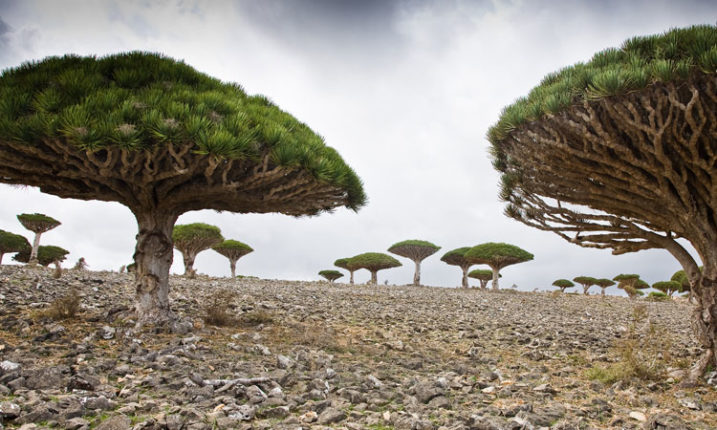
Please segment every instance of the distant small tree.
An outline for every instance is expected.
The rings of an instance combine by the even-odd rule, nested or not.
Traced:
[[[615,281],[605,278],[599,278],[598,280],[597,278],[595,285],[599,286],[601,289],[601,295],[603,296],[607,295],[605,293],[606,288],[615,285]]]
[[[421,272],[420,267],[422,260],[435,253],[441,248],[430,242],[419,240],[404,240],[406,241],[399,242],[391,246],[388,251],[397,255],[411,259],[415,264],[415,270],[414,274],[413,285],[420,286],[420,276]]]
[[[458,266],[462,269],[462,288],[469,288],[468,277],[468,272],[471,266],[475,265],[464,256],[466,252],[472,248],[468,247],[462,247],[450,251],[445,254],[441,257],[441,261],[445,262],[446,264]]]
[[[37,252],[37,259],[39,264],[46,267],[53,263],[58,270],[62,268],[61,267],[60,263],[64,261],[69,251],[61,247],[48,245],[49,246],[39,246]],[[28,248],[18,253],[12,258],[16,261],[24,263],[30,263],[31,250]]]
[[[344,276],[342,273],[336,270],[323,270],[317,273],[329,281],[329,283],[333,283],[336,279],[338,279]]]
[[[193,224],[177,225],[174,226],[172,236],[174,247],[182,253],[185,269],[185,276],[194,277],[197,272],[192,268],[197,254],[202,251],[210,248],[222,242],[223,238],[218,227],[202,223],[191,223]]]
[[[30,250],[31,248],[29,243],[25,237],[23,236],[2,230],[0,230],[0,264],[2,264],[2,260],[5,253],[13,253],[20,252],[24,250]]]
[[[486,289],[488,281],[492,279],[493,274],[492,270],[476,269],[469,272],[467,276],[471,278],[479,280],[481,289]]]
[[[80,257],[73,268],[73,270],[86,270],[86,269],[88,266],[84,257]]]
[[[639,275],[635,274],[620,274],[613,278],[613,280],[618,282],[618,287],[626,292],[630,298],[635,298],[635,297],[644,295],[644,293],[640,290],[649,288],[649,284],[648,284],[639,278]]]
[[[334,261],[334,265],[345,270],[349,271],[350,275],[350,284],[354,285],[354,272],[360,268],[351,263],[350,258],[341,258]]]
[[[673,274],[671,278],[672,281],[680,282],[681,288],[680,293],[688,293],[688,300],[691,302],[693,299],[693,290],[691,286],[688,278],[684,270],[679,270]],[[702,267],[700,265],[699,269],[700,273],[702,271]]]
[[[369,283],[373,285],[377,285],[377,271],[401,266],[400,262],[394,258],[388,255],[383,253],[370,252],[366,253],[360,254],[351,258],[348,264],[352,267],[367,269],[371,272],[371,279]]]
[[[236,277],[235,268],[236,270],[236,263],[238,259],[249,253],[253,252],[253,249],[248,245],[242,242],[235,240],[227,239],[212,247],[213,250],[226,257],[230,263],[230,270],[232,278]]]
[[[651,287],[666,294],[667,296],[672,297],[675,292],[682,292],[682,286],[680,282],[674,281],[660,281],[653,284]]]
[[[475,264],[486,264],[493,270],[492,287],[496,291],[499,287],[498,281],[501,269],[508,266],[528,261],[533,260],[534,255],[514,245],[503,243],[488,242],[474,247],[468,250],[465,254],[465,258]]]
[[[580,276],[573,278],[573,281],[579,284],[583,287],[583,291],[584,295],[588,295],[589,288],[592,286],[597,285],[597,279],[593,277],[585,276]]]
[[[564,293],[565,290],[574,286],[574,284],[572,281],[565,279],[558,279],[552,283],[552,285],[557,287]]]
[[[40,213],[36,213],[32,214],[23,214],[17,215],[19,222],[27,229],[35,233],[35,235],[28,263],[31,264],[36,264],[38,261],[38,249],[41,235],[46,232],[53,229],[61,224],[58,220]]]

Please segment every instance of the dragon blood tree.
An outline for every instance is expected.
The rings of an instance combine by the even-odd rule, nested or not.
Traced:
[[[35,233],[31,251],[28,263],[35,264],[38,262],[38,249],[41,235],[46,232],[53,229],[61,224],[58,220],[40,213],[35,213],[33,214],[23,214],[17,215],[19,222],[27,229]]]
[[[467,274],[468,277],[479,280],[481,289],[486,289],[488,281],[492,280],[493,274],[492,270],[478,269],[474,269]]]
[[[563,294],[567,288],[571,288],[575,285],[574,284],[573,282],[567,279],[558,279],[553,282],[552,285],[558,287]]]
[[[7,253],[13,253],[25,251],[29,251],[31,248],[29,243],[24,236],[15,234],[4,230],[0,230],[0,265],[2,262],[3,256]]]
[[[37,186],[44,192],[66,198],[120,202],[131,210],[139,224],[135,252],[135,299],[138,325],[167,323],[173,320],[168,298],[168,278],[173,252],[172,233],[176,218],[188,211],[204,209],[242,213],[281,213],[294,216],[313,215],[343,206],[356,210],[366,203],[360,179],[332,148],[308,127],[261,96],[248,96],[238,84],[225,83],[198,72],[185,64],[157,54],[134,52],[100,58],[69,56],[49,58],[4,71],[0,80],[0,182]]]
[[[670,280],[678,282],[681,284],[681,293],[688,292],[688,299],[691,303],[693,296],[689,280],[684,270],[677,270],[672,276]],[[702,268],[699,269],[702,270]]]
[[[601,288],[601,295],[605,297],[605,290],[609,287],[615,285],[615,281],[605,278],[600,278],[595,280],[595,285]]]
[[[460,267],[462,271],[462,288],[469,288],[468,277],[468,272],[470,268],[474,263],[465,258],[465,253],[472,248],[469,247],[462,247],[449,251],[441,257],[441,261],[445,262],[446,264],[453,265]]]
[[[677,259],[685,271],[698,302],[693,315],[696,333],[705,351],[688,376],[691,382],[699,378],[708,364],[716,365],[717,341],[717,196],[715,163],[717,159],[717,96],[717,26],[705,25],[669,31],[663,34],[629,39],[620,47],[596,53],[591,61],[568,67],[548,76],[525,97],[504,109],[498,122],[487,134],[491,142],[494,167],[502,173],[502,198],[507,202],[506,215],[536,228],[555,232],[568,241],[585,247],[610,248],[617,254],[656,248],[666,249]],[[686,243],[695,249],[697,260],[685,247]],[[698,259],[705,267],[700,273]]]
[[[184,275],[193,278],[196,274],[193,265],[196,257],[199,252],[206,250],[220,243],[224,240],[218,227],[202,223],[191,223],[193,224],[175,225],[173,229],[172,236],[174,247],[179,250],[182,255],[185,268]]]
[[[675,292],[682,292],[682,286],[680,282],[674,281],[660,281],[653,284],[652,287],[653,288],[666,294],[667,296],[672,297]]]
[[[405,241],[399,242],[391,246],[388,251],[392,253],[412,260],[415,264],[415,269],[413,283],[416,286],[420,285],[420,277],[421,273],[420,266],[422,260],[435,253],[441,248],[427,241],[417,240],[407,240]]]
[[[230,263],[230,269],[232,278],[236,277],[236,263],[238,259],[249,253],[253,252],[253,249],[248,245],[240,241],[228,239],[212,247],[213,250],[226,257]]]
[[[488,242],[469,249],[464,255],[466,259],[474,264],[484,264],[489,266],[492,270],[493,275],[492,280],[492,287],[495,291],[499,289],[499,284],[500,270],[507,266],[533,260],[534,255],[514,245],[500,243]]]
[[[360,254],[351,258],[348,263],[350,267],[355,267],[358,269],[367,269],[371,274],[371,279],[369,284],[376,285],[377,283],[377,271],[401,266],[400,262],[394,258],[388,255],[383,253],[370,252],[368,253]]]
[[[592,277],[586,276],[579,276],[574,278],[573,277],[573,281],[581,285],[583,289],[583,293],[584,295],[588,295],[588,290],[589,292],[590,287],[596,285],[597,279]]]
[[[635,274],[619,274],[612,279],[618,282],[617,287],[625,291],[631,299],[644,294],[641,290],[649,288],[649,284],[640,279],[639,275]]]
[[[53,263],[59,271],[61,268],[61,264],[66,258],[69,251],[61,247],[48,245],[49,246],[39,246],[37,252],[37,262],[41,265],[46,267]],[[16,254],[13,258],[16,261],[24,263],[30,263],[31,253],[29,248],[26,249]]]
[[[330,282],[328,283],[332,283],[336,280],[344,276],[342,273],[336,270],[323,270],[318,272],[318,274],[324,278]]]
[[[361,268],[351,263],[351,258],[340,258],[335,261],[334,264],[337,267],[342,268],[350,272],[350,284],[354,285],[354,272]]]

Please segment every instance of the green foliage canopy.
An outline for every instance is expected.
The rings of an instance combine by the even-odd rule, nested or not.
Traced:
[[[653,288],[671,296],[676,292],[681,292],[683,291],[681,283],[676,281],[660,281],[653,284],[652,287]]]
[[[446,264],[460,266],[469,266],[473,264],[465,257],[466,252],[472,248],[468,247],[462,247],[447,252],[441,257],[441,261],[445,262]]]
[[[18,252],[25,250],[30,250],[30,245],[28,241],[24,236],[5,231],[6,230],[0,230],[0,263],[3,254],[7,253],[11,253]]]
[[[477,264],[485,264],[499,269],[511,265],[532,260],[534,255],[514,245],[503,243],[488,242],[488,243],[481,244],[469,249],[464,255],[467,260]]]
[[[562,290],[564,291],[565,289],[570,288],[574,286],[573,282],[567,279],[558,279],[553,282],[552,285],[558,287]]]
[[[27,229],[36,233],[42,233],[50,230],[60,225],[61,222],[53,218],[43,214],[37,213],[32,214],[21,214],[17,215],[17,218],[22,225]]]
[[[253,252],[253,248],[246,244],[237,240],[227,239],[212,247],[212,249],[228,258],[233,259],[237,259],[251,252]],[[175,229],[176,232],[176,226]]]
[[[331,282],[344,276],[342,273],[336,270],[323,270],[318,272],[318,274]]]
[[[441,248],[430,242],[421,240],[406,240],[393,244],[388,250],[389,252],[414,260],[420,261],[437,252]]]
[[[349,261],[348,266],[366,269],[373,272],[374,271],[397,267],[402,265],[398,260],[391,256],[383,253],[371,252],[355,255]]]
[[[356,210],[366,203],[361,181],[335,150],[325,145],[323,139],[304,124],[280,109],[264,96],[250,96],[237,84],[225,83],[201,73],[184,63],[158,54],[131,52],[98,58],[69,55],[30,62],[4,72],[0,78],[0,142],[17,150],[43,142],[52,147],[54,141],[88,154],[94,165],[110,164],[115,161],[109,150],[124,150],[159,155],[169,146],[169,155],[180,161],[189,150],[194,157],[210,156],[220,164],[209,162],[212,172],[218,168],[256,168],[255,174],[276,166],[309,174],[297,179],[306,190],[312,180],[335,190],[333,195],[321,194],[314,203],[299,210],[272,205],[263,208],[256,204],[214,197],[213,209],[241,212],[281,212],[294,215],[309,214],[334,208],[340,195],[341,204]],[[121,201],[130,199],[115,190],[104,190],[104,194],[87,186],[83,188],[68,176],[53,184],[50,176],[24,177],[24,170],[1,161],[11,152],[0,151],[0,171],[5,182],[40,186],[43,191],[65,197]]]
[[[717,68],[717,30],[712,25],[703,25],[682,29],[675,29],[659,35],[633,37],[624,42],[621,48],[610,48],[595,54],[589,62],[576,64],[549,75],[525,97],[519,99],[502,111],[500,119],[488,132],[488,138],[494,144],[504,139],[508,134],[525,123],[537,120],[549,115],[556,115],[574,105],[581,104],[586,100],[591,101],[641,89],[653,83],[684,80],[693,72],[714,73]],[[496,162],[502,163],[499,156]]]
[[[481,269],[474,269],[468,273],[468,277],[469,277],[483,281],[488,281],[492,279],[493,273],[491,270]]]
[[[172,239],[176,247],[180,250],[189,247],[200,247],[206,249],[219,243],[223,240],[220,229],[215,226],[202,223],[190,223],[192,224],[175,225],[172,234]],[[204,246],[207,242],[209,245]]]
[[[69,251],[63,248],[56,246],[49,245],[47,246],[39,246],[38,249],[38,256],[37,256],[39,264],[43,266],[47,266],[54,263],[59,265],[59,263],[64,261]],[[27,248],[14,255],[13,260],[24,263],[29,263],[31,249]]]

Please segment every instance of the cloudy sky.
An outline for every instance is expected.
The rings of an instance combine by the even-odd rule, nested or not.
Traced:
[[[64,1],[0,0],[0,68],[4,69],[56,54],[102,55],[133,50],[162,52],[219,79],[240,83],[249,93],[265,95],[324,137],[362,177],[370,203],[356,214],[345,209],[311,218],[294,218],[281,215],[245,215],[204,211],[184,213],[177,223],[205,222],[219,226],[225,237],[245,241],[256,250],[238,261],[237,273],[272,279],[318,280],[317,271],[331,268],[335,259],[370,251],[384,252],[395,242],[413,238],[431,241],[443,249],[424,261],[422,281],[428,285],[453,287],[460,283],[459,269],[440,262],[440,255],[451,249],[492,241],[513,243],[535,254],[535,261],[503,269],[502,287],[517,285],[521,290],[548,289],[555,279],[587,275],[610,278],[619,273],[639,273],[650,283],[669,278],[679,265],[666,251],[656,250],[614,257],[609,251],[578,248],[550,233],[534,230],[503,216],[503,205],[498,198],[498,175],[491,167],[485,135],[505,105],[526,94],[544,75],[575,62],[588,60],[596,51],[618,45],[631,36],[658,33],[674,27],[715,22],[717,3],[707,1],[638,0],[573,1],[349,0],[262,0],[248,1],[170,0]],[[31,189],[0,185],[0,229],[31,236],[16,220],[16,214],[40,212],[59,219],[64,224],[43,236],[42,243],[58,245],[72,251],[65,266],[84,256],[92,270],[115,269],[131,261],[137,227],[131,212],[119,204],[60,199]],[[222,277],[229,274],[228,260],[211,250],[198,255],[195,267],[201,272]],[[404,267],[379,272],[379,281],[400,284],[412,282],[413,264],[403,258]],[[175,251],[174,273],[183,272],[181,256]],[[369,279],[368,272],[356,272],[359,283]]]

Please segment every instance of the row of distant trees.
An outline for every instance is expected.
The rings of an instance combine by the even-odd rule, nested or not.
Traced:
[[[488,281],[492,280],[493,289],[499,289],[500,270],[508,266],[532,260],[534,255],[514,245],[503,243],[488,242],[476,246],[458,248],[445,253],[440,259],[447,264],[458,266],[462,271],[462,280],[461,284],[463,288],[469,288],[468,277],[478,279],[482,288],[486,288]],[[403,265],[398,260],[388,254],[375,252],[368,252],[348,258],[341,258],[333,262],[335,266],[347,270],[350,274],[350,284],[354,284],[354,272],[361,269],[367,269],[371,274],[370,284],[376,284],[378,271]],[[406,240],[394,244],[388,248],[389,252],[414,261],[415,267],[413,285],[420,286],[421,262],[442,248],[425,240]],[[341,272],[334,270],[322,270],[318,274],[331,282],[344,276]],[[491,270],[479,269],[468,272],[473,265],[487,265]]]
[[[652,284],[652,286],[640,278],[639,274],[619,274],[612,279],[602,278],[596,278],[588,276],[580,276],[576,277],[571,281],[567,279],[558,279],[554,281],[552,285],[558,287],[563,292],[570,288],[575,287],[575,283],[579,284],[583,289],[583,294],[588,295],[589,289],[595,285],[601,288],[601,295],[605,295],[605,289],[609,287],[617,284],[617,288],[625,291],[630,298],[645,295],[643,291],[651,287],[660,292],[652,295],[663,295],[671,297],[676,293],[690,293],[690,287],[688,279],[684,270],[679,270],[673,274],[669,281],[659,281]]]
[[[31,264],[39,264],[45,266],[54,264],[59,271],[61,264],[66,258],[69,251],[58,246],[49,245],[41,246],[40,241],[42,234],[55,228],[61,224],[61,222],[51,217],[38,213],[32,214],[21,214],[17,215],[18,221],[28,230],[34,233],[34,238],[32,246],[24,236],[3,230],[0,230],[0,264],[5,254],[15,254],[13,258],[16,261]]]
[[[13,260],[24,263],[48,266],[52,264],[59,270],[69,251],[61,247],[52,245],[39,245],[42,234],[59,226],[61,222],[49,216],[39,213],[17,215],[18,221],[27,229],[35,233],[32,246],[24,236],[0,229],[0,265],[5,254],[14,254]],[[218,227],[202,223],[194,223],[174,226],[172,235],[174,247],[182,253],[186,276],[194,277],[197,273],[193,266],[198,253],[208,249],[212,249],[227,258],[230,264],[231,277],[236,277],[236,262],[243,256],[253,251],[250,246],[237,240],[229,239],[224,239]],[[83,268],[87,265],[82,257],[77,264]]]

